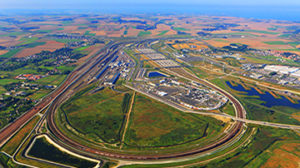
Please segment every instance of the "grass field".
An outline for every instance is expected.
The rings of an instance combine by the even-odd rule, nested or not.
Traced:
[[[255,34],[243,32],[238,32],[236,33],[225,33],[228,35],[236,35],[247,36],[254,37],[258,37],[260,36]]]
[[[32,81],[32,83],[33,83],[45,85],[57,85],[57,86],[65,79],[66,75],[50,75],[52,76],[48,76],[44,78],[38,79],[40,80]]]
[[[75,51],[81,51],[86,49],[90,47],[91,46],[84,46],[82,47],[76,48]]]
[[[147,36],[153,34],[149,31],[141,31],[138,33],[138,37],[142,37]]]
[[[224,106],[219,110],[225,113],[230,115],[235,116],[235,111],[233,106],[231,102],[227,102],[225,106]]]
[[[5,166],[5,168],[27,168],[24,166],[18,165],[12,162],[12,158],[11,160],[9,157],[2,153],[0,153],[0,165]]]
[[[35,100],[38,100],[44,97],[50,93],[52,91],[50,90],[46,90],[43,89],[39,90],[33,94],[28,97]]]
[[[155,100],[148,98],[140,94],[136,94],[135,100],[132,113],[131,114],[129,126],[127,132],[125,139],[125,144],[129,146],[150,147],[168,146],[173,145],[182,144],[186,142],[195,140],[200,139],[206,136],[208,129],[213,128],[216,130],[220,129],[221,122],[213,119],[190,114],[185,114],[167,105],[161,103]]]
[[[169,32],[169,30],[166,30],[162,31],[158,34],[156,35],[158,36],[162,36]]]
[[[191,29],[187,29],[182,27],[173,27],[173,30],[178,31],[189,31]]]
[[[78,42],[81,40],[75,39],[53,39],[57,42],[64,43],[66,44],[70,42]]]
[[[280,34],[277,32],[266,31],[258,30],[252,30],[248,29],[250,30],[246,30],[244,31],[256,33],[266,34],[275,35]]]
[[[292,141],[296,140],[299,144],[300,137],[293,132],[282,129],[278,129],[266,127],[259,127],[255,136],[251,143],[247,146],[240,149],[236,152],[229,155],[220,160],[214,161],[216,162],[211,162],[204,167],[211,168],[220,168],[243,167],[249,168],[253,167],[264,167],[263,165],[269,161],[273,154],[271,154],[279,148],[275,145],[279,143],[288,144]],[[265,167],[283,167],[279,165],[290,165],[289,163],[295,163],[293,159],[292,161],[287,158],[282,158],[281,163],[276,162],[271,165]],[[285,167],[291,167],[289,166],[282,166]],[[280,159],[276,160],[280,162]],[[298,159],[299,161],[299,156]]]
[[[6,53],[2,55],[0,55],[0,57],[7,58],[13,57],[15,55],[23,49],[19,48],[18,49],[14,49],[9,51]]]
[[[96,34],[94,33],[90,33],[90,31],[87,31],[83,34],[86,36],[96,36]]]
[[[269,45],[286,45],[286,42],[282,41],[265,41],[267,42],[263,42]]]
[[[16,46],[23,45],[24,45],[36,42],[38,39],[37,37],[27,38],[28,37],[23,37],[18,41],[24,41]]]
[[[89,92],[91,88],[90,87],[78,93],[69,101],[62,105],[61,110],[65,112],[67,116],[70,125],[79,132],[85,135],[89,139],[100,142],[103,141],[109,143],[117,143],[120,139],[120,135],[126,110],[128,108],[126,105],[129,101],[131,93],[119,93],[107,88],[98,92],[94,94],[90,94]]]

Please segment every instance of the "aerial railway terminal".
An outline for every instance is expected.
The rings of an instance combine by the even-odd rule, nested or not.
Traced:
[[[111,44],[103,49],[94,57],[90,59],[81,66],[73,71],[67,78],[64,83],[46,98],[41,101],[35,108],[28,112],[13,123],[0,132],[0,142],[4,143],[23,125],[31,118],[42,110],[47,109],[35,131],[39,133],[42,124],[46,121],[48,130],[47,133],[43,133],[60,146],[79,155],[99,160],[119,159],[123,161],[127,160],[139,163],[143,162],[148,163],[152,162],[161,163],[165,163],[171,159],[184,160],[190,157],[204,156],[228,148],[241,139],[247,128],[245,125],[246,121],[246,111],[240,102],[236,98],[226,91],[211,83],[205,80],[200,79],[186,70],[174,61],[165,59],[161,54],[155,55],[154,50],[144,48],[149,47],[149,44],[158,39],[150,39],[139,42],[133,41],[129,41]],[[235,116],[230,119],[236,119],[228,131],[215,141],[204,146],[185,151],[163,154],[136,154],[124,151],[112,150],[96,147],[81,143],[64,134],[57,125],[55,118],[58,109],[61,105],[78,91],[83,88],[93,83],[102,82],[103,86],[108,85],[115,85],[121,76],[127,77],[126,85],[130,89],[150,97],[180,110],[188,112],[186,108],[172,102],[150,94],[136,87],[131,87],[132,83],[137,77],[141,82],[146,70],[140,68],[140,66],[136,66],[138,74],[134,77],[134,64],[137,64],[134,59],[128,60],[128,55],[123,54],[123,48],[128,44],[137,44],[139,51],[146,51],[152,53],[147,56],[147,53],[142,53],[152,61],[156,61],[161,71],[192,82],[199,83],[223,95],[232,103],[235,110]],[[279,125],[269,123],[269,125],[287,128],[291,126]],[[152,56],[159,56],[159,60],[152,59]],[[214,115],[221,116],[219,113]],[[115,66],[119,68],[111,68]],[[109,79],[108,75],[112,76]],[[197,113],[195,110],[193,113]]]

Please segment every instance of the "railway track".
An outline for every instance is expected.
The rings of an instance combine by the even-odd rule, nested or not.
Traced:
[[[202,153],[211,151],[226,144],[230,142],[242,132],[243,122],[237,121],[231,130],[231,132],[227,134],[220,139],[216,142],[210,144],[204,147],[198,148],[184,152],[175,153],[171,154],[161,154],[145,155],[125,154],[114,152],[101,151],[101,150],[88,147],[77,142],[65,135],[58,129],[56,124],[54,120],[55,116],[55,111],[63,101],[64,97],[62,96],[54,100],[52,104],[49,108],[49,112],[47,118],[48,126],[51,133],[55,141],[64,146],[65,146],[69,149],[74,149],[74,152],[80,153],[78,154],[88,155],[93,158],[96,156],[102,156],[111,158],[131,160],[150,160],[169,159],[181,157],[189,156]],[[237,117],[241,118],[245,118],[243,106],[232,96],[228,93],[217,87],[205,81],[198,79],[197,80],[218,91],[230,99],[235,107]],[[118,52],[118,47],[113,47],[109,51],[114,54]],[[92,67],[88,68],[87,73],[97,65],[95,63]],[[107,56],[111,55],[108,52],[106,55]],[[97,64],[102,62],[100,60]],[[81,76],[84,77],[84,74]]]

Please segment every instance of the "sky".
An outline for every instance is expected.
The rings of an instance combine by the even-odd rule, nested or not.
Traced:
[[[4,15],[45,14],[72,14],[76,13],[89,14],[165,14],[192,14],[203,15],[226,16],[231,16],[262,19],[272,19],[283,20],[300,21],[300,0],[0,0],[0,15]]]
[[[180,4],[191,5],[224,5],[228,6],[233,5],[245,5],[260,6],[273,5],[281,6],[279,5],[287,6],[300,5],[300,0],[0,0],[0,9],[36,9],[40,8],[45,9],[52,9],[63,8],[67,9],[71,8],[76,9],[81,9],[85,8],[94,7],[98,5],[104,6],[105,5],[138,5],[158,5],[160,4],[165,5],[169,4],[174,5]]]

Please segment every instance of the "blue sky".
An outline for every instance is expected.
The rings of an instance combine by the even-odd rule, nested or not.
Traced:
[[[257,6],[268,5],[283,5],[287,6],[292,5],[300,5],[300,0],[0,0],[0,8],[4,9],[15,8],[29,9],[42,8],[48,9],[63,8],[76,8],[80,9],[85,8],[94,7],[98,5],[120,5],[125,4],[129,5],[142,4],[151,4],[155,5],[162,4],[170,4],[203,5],[227,5],[225,6],[232,5],[253,5]]]

